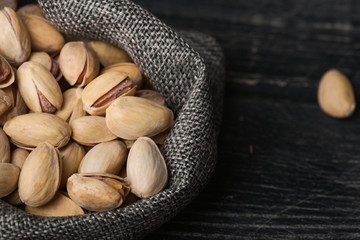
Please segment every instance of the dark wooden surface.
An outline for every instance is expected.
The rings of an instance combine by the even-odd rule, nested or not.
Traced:
[[[358,110],[352,118],[345,120],[335,120],[323,114],[317,104],[317,85],[322,73],[331,68],[338,68],[348,76],[354,85],[358,103],[360,95],[360,2],[355,0],[270,0],[210,0],[159,0],[155,1],[135,0],[174,28],[198,30],[214,36],[223,47],[227,61],[227,72],[222,132],[219,141],[219,154],[217,168],[212,180],[198,198],[171,221],[152,234],[146,239],[360,239],[360,114]]]

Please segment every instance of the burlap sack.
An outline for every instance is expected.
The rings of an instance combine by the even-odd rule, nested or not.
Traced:
[[[169,181],[165,190],[155,196],[138,201],[131,205],[114,210],[71,217],[55,218],[45,218],[31,215],[0,200],[1,239],[20,239],[24,238],[45,239],[131,239],[143,237],[170,219],[189,203],[204,187],[213,173],[217,156],[217,138],[220,124],[224,76],[223,57],[221,49],[214,39],[206,35],[193,32],[176,32],[151,14],[132,2],[125,0],[80,0],[76,1],[64,0],[45,1],[38,0],[49,20],[64,33],[104,40],[123,48],[129,53],[145,75],[166,99],[169,106],[175,112],[176,122],[162,150],[169,172]]]

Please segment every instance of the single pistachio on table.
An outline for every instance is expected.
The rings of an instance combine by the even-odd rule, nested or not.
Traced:
[[[11,64],[18,66],[22,63],[26,61],[30,55],[31,51],[31,47],[30,36],[26,27],[18,16],[13,9],[6,7],[0,10],[0,25],[2,28],[0,39],[0,54],[6,58],[9,62]]]
[[[116,71],[125,72],[133,83],[133,84],[137,86],[137,90],[138,89],[142,86],[142,81],[143,79],[142,74],[140,70],[136,64],[132,63],[117,63],[104,68],[102,70],[100,75],[104,74],[110,71]]]
[[[131,149],[130,149],[126,167],[127,171],[127,180],[129,181],[131,188],[131,192],[137,196],[142,198],[146,198],[151,196],[159,192],[164,188],[167,183],[168,177],[168,173],[165,161],[160,151],[157,146],[153,140],[147,137],[139,137],[135,142]]]
[[[64,147],[60,149],[59,148],[60,153],[60,157],[62,161],[62,171],[61,182],[60,187],[61,189],[66,188],[67,179],[73,174],[77,172],[80,163],[85,155],[85,151],[83,147],[78,144],[74,142],[70,142]]]
[[[75,174],[71,176],[68,180],[67,187],[68,193],[70,197],[75,203],[84,208],[91,211],[105,211],[114,209],[122,205],[126,197],[130,191],[129,185],[127,181],[117,176],[112,174],[98,173],[90,173],[86,174]]]
[[[20,168],[10,163],[0,163],[0,198],[8,195],[12,193],[17,187],[18,180],[20,172]]]
[[[113,64],[124,62],[132,62],[132,58],[128,55],[126,51],[111,44],[103,41],[90,41],[87,43],[90,48],[95,52],[99,59],[101,64],[105,67],[109,66]]]
[[[101,173],[109,173],[117,175],[119,174],[127,158],[127,150],[126,145],[122,142],[118,140],[114,140],[112,141],[104,142],[94,146],[90,151],[86,153],[80,164],[78,169],[78,173],[94,173],[92,172]]]
[[[77,42],[69,42],[65,44],[60,53],[59,59],[59,63],[60,69],[64,77],[68,82],[72,86],[76,85],[82,87],[89,83],[91,81],[98,75],[100,66],[99,61],[95,54],[88,48],[84,42],[79,41]]]
[[[11,103],[11,107],[4,114],[0,115],[0,125],[4,125],[6,121],[7,121],[17,116],[25,114],[29,111],[19,91],[17,86],[17,82],[14,83],[8,87],[2,89],[10,98]]]
[[[74,120],[78,118],[86,115],[86,113],[84,109],[83,108],[83,103],[81,99],[82,94],[83,90],[82,88],[73,88],[66,90],[63,94],[63,104],[62,108],[58,110],[55,114],[66,121],[70,123]]]
[[[84,214],[84,212],[80,206],[79,206],[73,201],[69,198],[60,193],[56,193],[54,197],[50,202],[45,205],[37,207],[34,207],[26,205],[25,210],[25,211],[35,215],[50,217],[71,216]]]
[[[44,113],[29,113],[22,115],[18,116],[6,122],[3,128],[6,134],[9,136],[12,143],[19,147],[30,150],[34,149],[37,146],[46,141],[52,145],[58,148],[65,146],[69,142],[72,131],[70,126],[67,122],[60,118],[52,114]]]
[[[95,144],[116,139],[117,137],[106,127],[105,118],[100,116],[85,116],[76,119],[71,122],[70,125],[73,131],[72,135],[72,139],[79,143],[83,145],[94,146]]]
[[[11,154],[11,163],[17,166],[21,169],[25,161],[29,154],[30,153],[26,150],[21,148],[16,148]]]
[[[124,72],[111,71],[97,77],[85,87],[82,96],[82,100],[85,110],[91,115],[105,115],[106,108],[117,98],[121,96],[134,95],[136,90],[136,86],[134,86],[132,82]]]
[[[17,0],[0,0],[0,9],[3,9],[4,7],[8,7],[13,9],[14,10],[18,9],[17,8]]]
[[[62,166],[61,167],[62,162],[59,155],[59,151],[53,146],[47,142],[44,142],[32,151],[26,159],[20,173],[18,187],[19,195],[22,201],[27,205],[35,207],[44,205],[53,199],[60,185]]]
[[[10,86],[15,80],[15,74],[13,69],[7,60],[1,55],[0,56],[0,88],[4,88]]]
[[[168,108],[147,99],[130,96],[125,96],[117,99],[106,109],[106,124],[110,131],[120,138],[131,140],[135,140],[139,137],[144,136],[152,137],[166,130],[173,125],[174,116],[172,111]]]
[[[48,53],[44,52],[32,52],[30,56],[29,61],[37,62],[38,63],[42,65],[49,71],[50,71],[57,81],[62,77],[62,75],[60,71],[59,66],[56,60],[51,57],[50,56]]]
[[[345,118],[351,116],[355,110],[356,104],[353,87],[350,82],[345,75],[340,72],[336,70],[328,70],[322,77],[319,84],[318,91],[318,101],[321,108],[325,113],[333,117],[338,118]]]
[[[19,89],[22,96],[27,106],[34,112],[39,112],[54,113],[56,110],[61,108],[63,102],[63,98],[61,90],[59,85],[52,74],[42,65],[38,63],[29,61],[22,64],[18,69],[16,73],[17,80]]]
[[[9,163],[11,158],[10,153],[10,144],[8,138],[3,130],[3,129],[0,128],[0,163]]]
[[[161,105],[166,106],[166,102],[163,96],[158,92],[153,90],[147,89],[142,89],[137,91],[136,90],[135,96],[144,98],[150,100],[151,100]]]
[[[45,17],[43,12],[38,4],[26,4],[17,10],[17,14],[22,17],[23,17],[30,14],[32,15],[36,15],[44,18]]]

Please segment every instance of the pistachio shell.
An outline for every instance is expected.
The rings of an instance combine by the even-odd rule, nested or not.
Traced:
[[[85,109],[89,114],[94,115],[104,115],[107,107],[117,98],[121,96],[130,95],[134,95],[136,90],[131,81],[127,77],[126,73],[115,71],[111,71],[97,77],[85,87],[82,96],[82,101]]]
[[[30,14],[39,16],[44,18],[45,17],[39,5],[37,4],[27,4],[17,10],[17,14],[22,17]]]
[[[11,106],[11,101],[10,96],[7,95],[6,92],[0,89],[0,115],[3,115]]]
[[[64,100],[62,108],[55,113],[55,115],[56,115],[70,123],[74,120],[78,118],[86,115],[86,113],[83,109],[83,104],[81,98],[83,90],[82,88],[73,88],[66,90],[63,94],[63,98]]]
[[[48,53],[44,52],[32,52],[30,56],[29,61],[37,62],[38,63],[44,66],[47,70],[51,72],[51,73],[56,79],[56,81],[60,73],[58,63],[51,57],[50,57]]]
[[[27,60],[30,55],[31,47],[30,36],[27,29],[20,18],[18,16],[13,9],[5,7],[4,9],[0,10],[0,26],[2,27],[0,41],[0,52],[10,63],[18,66],[22,63]]]
[[[124,62],[132,62],[132,60],[128,54],[124,50],[113,45],[109,43],[101,41],[90,41],[89,40],[88,45],[97,55],[99,59],[101,64],[105,67],[106,67],[113,64]]]
[[[137,90],[135,96],[144,98],[155,102],[161,105],[166,106],[166,102],[163,96],[158,92],[153,90],[147,89]]]
[[[107,67],[102,70],[101,74],[103,74],[110,71],[116,71],[125,72],[132,81],[134,85],[136,85],[138,89],[141,87],[142,83],[142,74],[140,70],[135,64],[131,63],[116,63],[118,64],[114,64]]]
[[[1,55],[0,56],[0,88],[4,88],[10,86],[15,80],[15,74],[13,69],[7,60]]]
[[[2,197],[6,196],[10,194],[16,189],[20,171],[20,168],[14,165],[9,163],[5,163],[1,162],[0,165],[0,197]]]
[[[3,129],[0,128],[0,163],[9,163],[10,161],[10,144],[8,138],[3,130]]]
[[[127,163],[127,178],[130,183],[132,193],[142,198],[146,198],[151,196],[161,191],[165,186],[167,182],[168,178],[168,173],[167,169],[166,164],[162,155],[157,146],[153,140],[147,137],[139,137],[136,141],[130,150]]]
[[[17,0],[0,0],[0,9],[5,8],[3,7],[8,7],[13,9],[14,10],[18,9],[17,8]]]
[[[66,187],[67,179],[73,174],[77,172],[79,165],[85,154],[85,151],[83,147],[78,144],[74,142],[70,142],[69,144],[64,147],[60,149],[60,155],[62,162],[62,174],[60,188],[64,188]]]
[[[21,94],[27,106],[34,112],[47,112],[52,113],[61,108],[63,102],[63,98],[61,90],[59,85],[52,74],[42,65],[35,62],[30,61],[22,64],[18,69],[16,75],[18,82],[18,86]]]
[[[1,115],[0,116],[0,125],[4,125],[6,121],[7,121],[19,115],[27,114],[28,110],[28,109],[26,105],[21,96],[17,87],[17,83],[15,81],[15,83],[6,88],[2,89],[9,97],[10,95],[11,106],[8,110],[8,111]]]
[[[55,197],[48,203],[45,205],[38,207],[25,206],[25,210],[28,212],[35,215],[50,217],[69,216],[80,215],[84,214],[84,212],[80,206],[79,206],[73,201],[69,198],[60,193],[56,193]]]
[[[21,169],[25,161],[29,154],[29,152],[27,150],[19,148],[16,148],[11,154],[11,163],[17,166]]]
[[[6,134],[10,137],[12,142],[16,145],[22,148],[28,149],[32,149],[37,146],[46,141],[47,141],[52,145],[59,148],[66,145],[70,138],[71,134],[71,129],[68,123],[62,119],[54,115],[46,113],[28,113],[30,114],[21,115],[14,118],[6,122],[4,126],[4,130]]]
[[[113,141],[105,142],[94,146],[90,151],[86,153],[79,166],[78,173],[109,173],[113,174],[118,175],[126,160],[127,156],[127,150],[126,146],[123,142],[116,140]]]
[[[77,142],[83,145],[89,145],[91,146],[96,144],[102,142],[113,140],[117,138],[117,136],[110,132],[110,130],[106,127],[105,118],[98,116],[85,116],[76,119],[70,123],[71,127],[73,131],[72,138]]]
[[[91,81],[98,75],[100,66],[99,61],[95,54],[88,48],[84,42],[79,41],[77,42],[69,42],[65,44],[60,53],[59,60],[59,64],[61,71],[65,78],[71,86],[76,85],[83,87]]]
[[[138,137],[145,136],[152,137],[168,129],[173,123],[173,112],[169,109],[152,101],[142,98],[130,96],[125,96],[115,100],[106,110],[106,124],[110,131],[119,137],[130,140],[137,139]]]
[[[59,187],[61,178],[61,161],[59,155],[59,151],[50,144],[46,142],[39,145],[36,149],[31,152],[25,161],[20,174],[18,187],[20,199],[27,205],[35,207],[44,205],[52,200]]]
[[[13,205],[19,205],[23,203],[20,198],[18,191],[18,189],[16,188],[12,193],[4,197],[3,200]],[[16,186],[17,187],[17,183]]]

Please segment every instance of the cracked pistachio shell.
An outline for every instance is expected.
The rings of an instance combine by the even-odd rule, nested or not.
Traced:
[[[87,43],[90,48],[95,52],[99,59],[101,64],[105,67],[118,63],[125,62],[132,62],[132,60],[126,51],[111,44],[103,41],[90,41]]]
[[[127,179],[130,184],[132,193],[141,198],[146,198],[158,193],[164,188],[167,183],[168,177],[168,173],[166,164],[162,155],[160,151],[157,146],[153,140],[147,137],[139,137],[135,142],[129,152],[126,169],[127,169]]]
[[[26,159],[20,173],[18,187],[19,195],[22,201],[27,205],[35,207],[44,205],[52,200],[58,189],[60,184],[62,167],[59,155],[59,151],[50,144],[45,141],[32,151]]]
[[[158,92],[153,90],[147,89],[137,90],[135,96],[144,98],[155,102],[161,105],[166,106],[166,102],[163,96]]]
[[[17,187],[18,180],[20,172],[20,168],[10,163],[0,163],[0,197],[4,197],[12,193]]]
[[[96,173],[91,173],[87,174],[75,174],[71,176],[68,180],[67,187],[68,193],[71,199],[80,206],[88,210],[93,211],[105,211],[114,209],[120,206],[124,201],[129,192],[129,184],[123,179],[117,176],[112,174]]]
[[[356,104],[353,87],[348,79],[345,75],[340,72],[336,70],[328,70],[322,77],[319,84],[318,91],[318,101],[321,108],[325,113],[333,117],[338,118],[345,118],[351,116],[355,110]]]
[[[82,96],[82,100],[85,110],[91,115],[105,115],[106,109],[115,99],[121,96],[134,95],[136,90],[136,88],[132,83],[124,72],[115,71],[111,71],[97,77],[85,87]]]
[[[11,105],[9,109],[4,114],[0,115],[0,125],[4,125],[6,121],[7,121],[19,115],[27,114],[28,110],[28,109],[25,103],[22,98],[20,93],[17,87],[17,82],[16,82],[8,87],[2,89],[10,98]]]
[[[50,53],[55,53],[59,52],[64,45],[65,44],[65,40],[61,33],[52,25],[44,18],[40,16],[31,14],[24,15],[20,15],[29,32],[31,40],[31,47],[33,51],[44,51]]]
[[[75,141],[83,145],[93,146],[98,143],[114,140],[118,137],[112,133],[106,126],[105,119],[104,117],[96,116],[85,116],[76,119],[70,123],[73,132],[72,137]]]
[[[0,89],[0,115],[2,115],[8,111],[8,110],[11,106],[11,101],[10,96],[7,95],[6,92]]]
[[[10,157],[10,144],[8,138],[3,130],[3,129],[0,128],[0,163],[9,163],[11,158]]]
[[[63,107],[54,114],[56,115],[70,123],[74,120],[78,118],[86,115],[86,113],[83,109],[83,104],[81,98],[83,90],[82,88],[73,88],[66,90],[63,94]]]
[[[56,193],[54,197],[50,202],[45,205],[38,207],[27,206],[25,207],[25,211],[35,215],[50,217],[71,216],[84,214],[84,212],[80,206],[79,206],[73,201],[69,198],[60,193]]]
[[[0,88],[4,88],[10,86],[15,80],[15,74],[13,69],[7,60],[1,55],[0,56]]]
[[[20,115],[6,122],[3,129],[7,135],[11,138],[11,142],[17,146],[23,148],[31,150],[42,143],[46,141],[52,145],[59,148],[65,146],[68,142],[70,138],[72,132],[70,127],[68,123],[62,119],[52,114],[44,113],[30,113],[28,114]]]
[[[103,74],[110,71],[116,71],[125,72],[133,83],[133,84],[137,86],[138,90],[142,85],[142,81],[143,79],[142,74],[140,70],[136,64],[132,63],[116,63],[118,64],[114,64],[107,67],[102,70],[101,74]]]
[[[58,80],[58,79],[61,74],[59,70],[59,66],[56,60],[51,57],[50,56],[48,53],[44,52],[32,52],[30,56],[29,61],[37,62],[38,63],[42,65],[49,71],[50,71],[53,76]]]
[[[62,162],[62,174],[60,188],[64,188],[66,187],[67,179],[73,174],[77,172],[79,165],[85,154],[85,151],[83,147],[78,144],[74,142],[71,142],[64,147],[60,149],[60,155]]]
[[[19,90],[26,104],[32,111],[37,113],[44,112],[52,113],[61,108],[63,101],[63,96],[59,85],[52,74],[42,65],[38,63],[29,61],[22,64],[18,69],[16,74]]]
[[[21,169],[25,161],[29,154],[30,153],[26,150],[21,148],[16,148],[11,154],[11,163],[17,166]]]
[[[30,55],[31,47],[30,36],[27,29],[22,21],[13,9],[6,7],[0,10],[0,24],[1,28],[0,43],[0,53],[8,60],[10,64],[13,64],[17,66],[27,60]]]
[[[79,166],[78,173],[91,173],[95,172],[100,173],[109,173],[117,175],[119,174],[127,158],[127,150],[126,145],[122,142],[118,140],[113,140],[115,141],[104,142],[94,146],[90,151],[86,153]]]
[[[8,7],[13,9],[14,10],[18,9],[17,8],[17,0],[0,0],[0,9],[5,8],[3,7]]]
[[[76,85],[80,87],[83,87],[91,81],[98,75],[100,66],[99,61],[96,55],[88,48],[84,42],[80,41],[74,42],[69,42],[65,44],[60,53],[59,59],[59,63],[60,69],[67,82],[72,86]]]
[[[17,10],[17,14],[22,17],[23,17],[30,14],[39,16],[44,18],[45,17],[39,5],[37,4],[27,4]]]
[[[106,124],[112,133],[121,138],[131,140],[137,139],[138,137],[145,136],[152,137],[164,131],[172,126],[174,117],[172,111],[168,108],[147,99],[130,96],[125,96],[115,100],[106,110]]]

